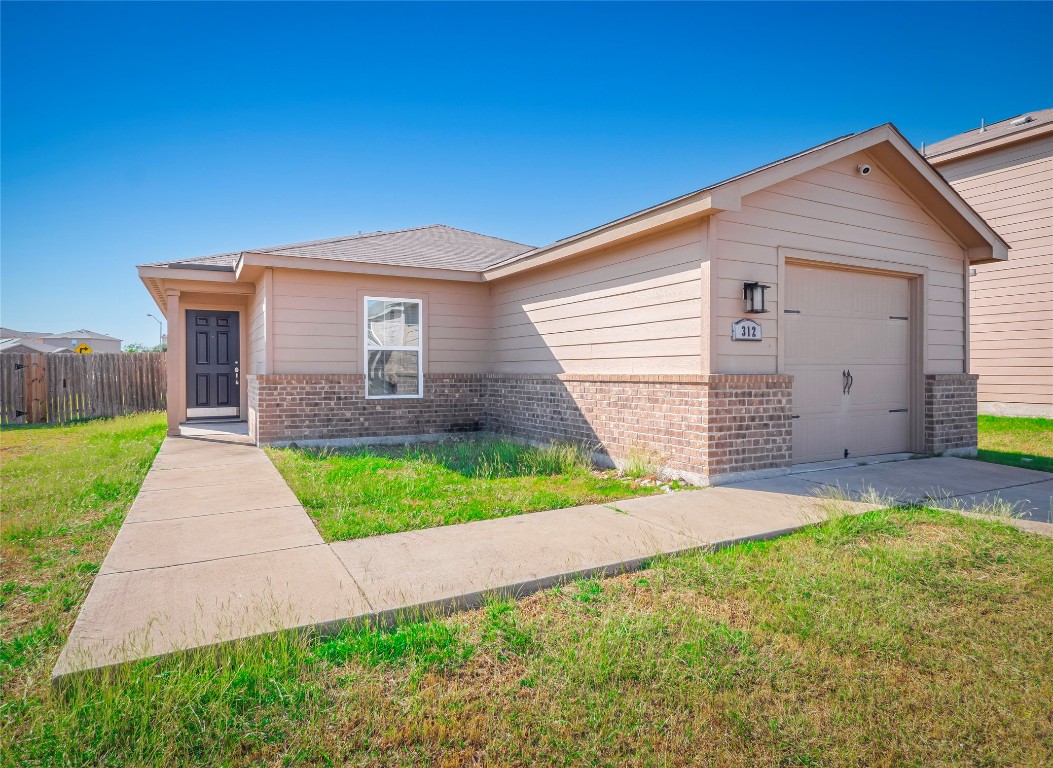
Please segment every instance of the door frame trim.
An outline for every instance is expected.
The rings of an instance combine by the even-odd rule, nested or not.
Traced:
[[[245,321],[248,315],[249,305],[246,296],[219,295],[195,294],[185,291],[180,297],[179,312],[183,337],[180,341],[182,353],[179,357],[182,386],[182,401],[180,405],[179,422],[184,423],[192,419],[206,421],[210,418],[247,420],[248,411],[248,391],[245,374],[246,370],[245,359],[248,349],[248,331]],[[215,415],[211,417],[190,416],[188,380],[188,368],[187,363],[189,311],[209,311],[234,313],[238,315],[239,333],[239,347],[241,364],[238,409],[239,413],[236,417]]]
[[[926,311],[930,269],[924,266],[892,262],[779,246],[777,250],[777,287],[778,329],[776,341],[776,373],[785,373],[784,355],[785,339],[782,312],[785,307],[786,279],[786,264],[875,274],[908,279],[910,317],[908,363],[909,389],[908,451],[921,452],[924,446],[924,373],[927,368],[928,320]]]

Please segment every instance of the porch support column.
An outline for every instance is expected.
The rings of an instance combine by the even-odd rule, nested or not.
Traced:
[[[180,434],[180,423],[185,413],[184,370],[185,361],[184,340],[184,324],[180,309],[180,292],[176,290],[166,290],[166,318],[168,322],[167,380],[167,417],[168,435],[176,436]]]

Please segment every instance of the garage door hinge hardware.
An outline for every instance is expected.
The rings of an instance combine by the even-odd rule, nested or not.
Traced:
[[[783,310],[785,314],[801,314],[801,310],[791,309],[785,309]]]
[[[894,320],[907,320],[910,319],[906,316],[889,316],[889,319]]]
[[[889,413],[906,413],[910,410],[906,408],[901,408],[897,409],[889,409]]]
[[[799,419],[800,417],[800,415],[795,415],[791,416],[791,419]]]

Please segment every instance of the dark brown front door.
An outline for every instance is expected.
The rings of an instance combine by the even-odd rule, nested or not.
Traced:
[[[240,388],[239,313],[232,311],[209,311],[187,310],[187,419],[240,417]]]

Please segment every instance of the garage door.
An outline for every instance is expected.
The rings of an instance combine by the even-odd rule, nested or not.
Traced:
[[[909,447],[909,288],[908,279],[810,266],[787,265],[783,314],[784,370],[793,375],[793,462],[797,463],[907,451]]]

